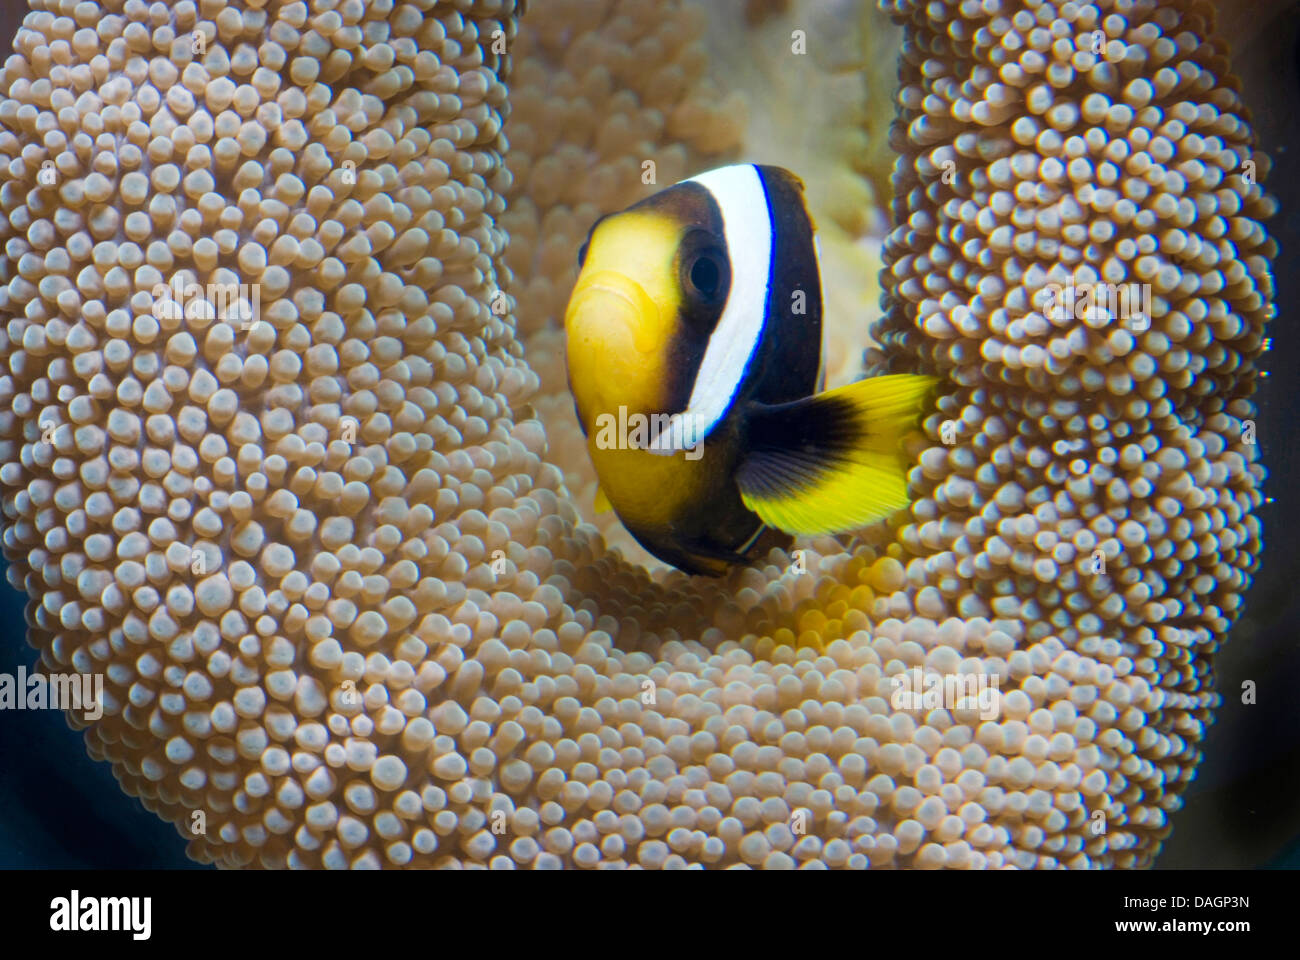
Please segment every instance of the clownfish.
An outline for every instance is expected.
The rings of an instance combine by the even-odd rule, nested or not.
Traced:
[[[713,170],[680,182],[594,224],[578,255],[580,271],[565,313],[567,371],[576,410],[599,481],[596,509],[612,508],[635,539],[656,557],[687,572],[716,575],[791,542],[791,536],[846,532],[888,515],[909,504],[903,436],[916,427],[931,400],[936,378],[909,374],[875,377],[824,393],[820,281],[813,223],[804,205],[802,181],[785,169],[741,163]]]

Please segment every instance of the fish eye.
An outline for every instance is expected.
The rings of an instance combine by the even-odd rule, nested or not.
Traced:
[[[722,280],[722,267],[716,255],[708,250],[698,255],[692,264],[689,273],[689,279],[692,286],[702,295],[707,298],[712,298],[718,293]]]

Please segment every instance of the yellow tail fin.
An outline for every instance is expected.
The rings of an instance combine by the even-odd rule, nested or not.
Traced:
[[[907,473],[910,465],[901,446],[904,436],[918,427],[920,418],[931,405],[937,378],[917,375],[891,375],[867,379],[811,398],[777,406],[753,405],[746,417],[747,454],[736,475],[743,502],[767,524],[793,534],[811,535],[835,533],[855,529],[908,506]]]

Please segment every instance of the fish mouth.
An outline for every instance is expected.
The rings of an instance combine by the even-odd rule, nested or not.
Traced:
[[[570,337],[600,342],[611,348],[634,349],[638,353],[649,353],[656,348],[653,333],[658,327],[659,308],[638,282],[616,271],[603,270],[586,277],[581,277],[571,297],[565,317],[565,325]]]

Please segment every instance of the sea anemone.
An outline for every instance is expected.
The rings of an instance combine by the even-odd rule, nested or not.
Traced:
[[[904,28],[893,233],[886,247],[888,305],[867,368],[938,371],[951,384],[918,455],[911,515],[849,537],[816,539],[713,582],[641,567],[580,520],[571,489],[587,468],[547,436],[566,399],[522,358],[545,351],[585,225],[644,187],[641,162],[657,158],[660,184],[736,147],[741,128],[705,76],[697,15],[677,2],[541,4],[522,21],[513,2],[283,4],[272,11],[216,4],[34,2],[0,78],[0,230],[4,243],[0,466],[9,579],[29,594],[29,636],[46,670],[105,674],[104,717],[84,727],[90,755],[110,761],[122,787],[180,830],[198,861],[272,867],[1143,866],[1156,856],[1215,705],[1210,658],[1237,612],[1259,554],[1259,487],[1250,399],[1272,294],[1260,157],[1203,3],[889,3]],[[1152,285],[1150,317],[1066,316],[1043,302],[1053,291],[1132,282]],[[897,705],[897,680],[916,675],[991,680],[997,707]],[[258,293],[257,310],[213,290],[242,283]]]

